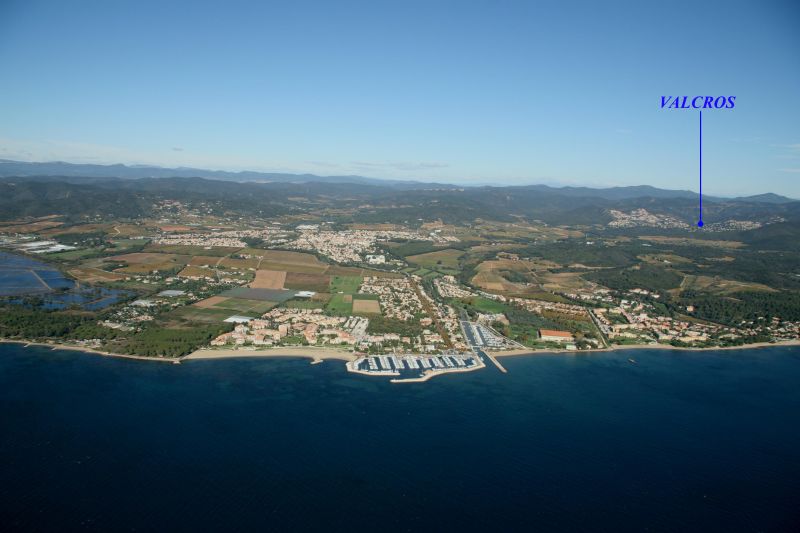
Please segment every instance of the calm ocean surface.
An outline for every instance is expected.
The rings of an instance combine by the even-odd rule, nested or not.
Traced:
[[[591,355],[557,355],[506,359],[507,375],[491,370],[440,377],[427,383],[396,385],[379,378],[347,374],[341,362],[313,365],[296,359],[195,361],[175,366],[0,344],[0,524],[3,530],[170,531],[227,530],[328,531],[800,531],[800,348],[710,352],[629,351]]]

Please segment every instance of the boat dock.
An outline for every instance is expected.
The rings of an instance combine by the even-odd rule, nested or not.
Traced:
[[[354,373],[376,376],[392,376],[400,378],[392,381],[416,381],[425,380],[435,375],[453,372],[464,372],[486,367],[481,357],[473,353],[458,352],[433,355],[402,354],[380,355],[365,355],[347,363],[347,370]]]

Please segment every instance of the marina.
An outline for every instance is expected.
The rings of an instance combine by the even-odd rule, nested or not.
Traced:
[[[373,376],[393,376],[392,382],[406,382],[426,380],[436,375],[448,373],[472,371],[485,367],[482,356],[476,354],[455,352],[438,355],[397,354],[385,355],[363,355],[352,361],[347,362],[346,367],[349,372]]]

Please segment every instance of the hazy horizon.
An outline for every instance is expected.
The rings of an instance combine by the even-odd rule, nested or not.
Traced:
[[[361,174],[334,174],[291,172],[273,172],[248,169],[236,170],[231,170],[223,168],[204,168],[187,166],[181,167],[172,167],[156,165],[115,163],[104,164],[72,162],[60,160],[46,161],[25,161],[4,159],[0,158],[0,162],[42,164],[92,165],[113,167],[121,165],[133,169],[140,168],[144,169],[149,168],[180,171],[193,170],[211,173],[221,172],[234,174],[238,173],[281,174],[300,177],[306,175],[324,178],[364,178],[377,181],[419,183],[426,185],[443,185],[467,187],[519,187],[546,186],[554,189],[569,188],[609,189],[619,187],[639,187],[650,186],[646,183],[618,185],[608,185],[583,183],[573,184],[539,181],[511,183],[484,181],[464,182],[445,179],[439,180],[422,177],[388,178],[383,178]],[[730,198],[778,194],[793,200],[799,200],[791,195],[781,194],[766,190],[760,192],[748,194],[717,194],[703,190],[704,197]],[[679,191],[698,193],[698,189],[690,187],[683,188],[655,187],[660,190]],[[197,175],[196,177],[206,179],[219,179],[212,176]],[[119,176],[115,176],[108,174],[108,178],[126,178]],[[45,176],[57,176],[54,174],[41,174]],[[244,182],[258,182],[255,180],[245,180]],[[165,179],[169,176],[162,176],[157,179]]]

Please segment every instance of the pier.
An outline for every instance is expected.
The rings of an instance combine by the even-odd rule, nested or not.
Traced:
[[[466,320],[466,314],[462,312],[462,318],[460,322],[464,338],[476,355],[481,358],[486,358],[492,362],[500,372],[507,373],[507,371],[497,359],[493,356],[484,351],[484,347],[493,347],[496,343],[494,339],[493,331],[480,324],[476,324]]]
[[[449,373],[474,371],[485,367],[482,358],[473,353],[452,352],[443,354],[429,355],[416,354],[364,355],[359,357],[352,361],[347,362],[346,368],[350,372],[374,376],[393,376],[392,382],[412,382],[425,381],[437,375]]]

